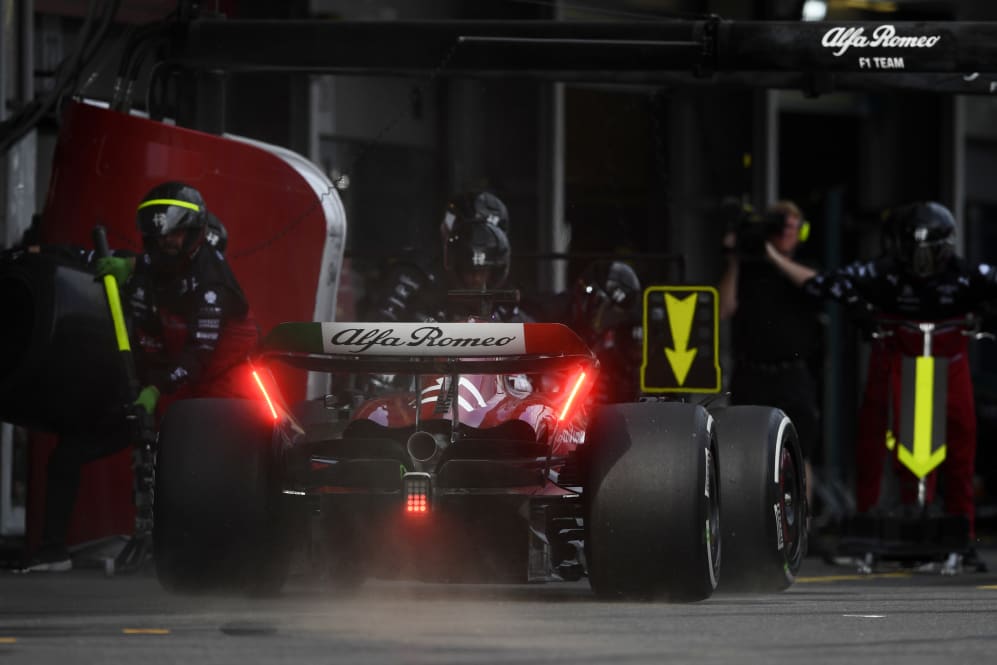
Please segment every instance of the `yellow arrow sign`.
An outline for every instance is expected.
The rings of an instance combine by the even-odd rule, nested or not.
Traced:
[[[919,478],[923,478],[945,460],[947,447],[943,444],[933,451],[932,442],[935,397],[934,392],[935,358],[928,356],[920,356],[915,359],[914,419],[913,444],[910,449],[901,442],[897,451],[899,460]]]
[[[694,285],[670,286],[648,286],[643,293],[643,336],[640,387],[642,393],[717,393],[721,388],[721,372],[719,364],[718,297],[715,287]]]
[[[674,348],[664,348],[665,354],[680,386],[684,384],[690,368],[697,353],[697,349],[688,349],[689,338],[691,333],[698,293],[693,293],[682,300],[666,293],[665,301]]]

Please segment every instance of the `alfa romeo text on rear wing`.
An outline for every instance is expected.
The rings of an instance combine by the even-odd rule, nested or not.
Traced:
[[[595,365],[595,356],[575,333],[565,325],[553,323],[434,323],[296,322],[277,325],[263,342],[258,357],[262,359],[276,359],[310,371],[349,371],[471,372],[488,373],[545,371],[578,364]]]

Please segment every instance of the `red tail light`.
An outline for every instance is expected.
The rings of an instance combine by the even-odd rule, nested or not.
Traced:
[[[569,414],[572,406],[579,394],[586,378],[586,373],[583,369],[579,374],[575,380],[569,393],[558,419],[559,421],[563,421]]]
[[[273,402],[266,389],[263,382],[255,369],[253,369],[252,374],[268,406],[274,421],[278,420],[278,414]]]

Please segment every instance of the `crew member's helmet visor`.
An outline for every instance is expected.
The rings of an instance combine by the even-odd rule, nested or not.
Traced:
[[[137,225],[142,236],[147,238],[164,236],[177,231],[201,226],[200,222],[202,209],[199,205],[185,201],[173,199],[154,199],[141,202],[137,211]]]
[[[458,223],[451,234],[446,247],[445,261],[447,268],[453,271],[461,282],[467,287],[476,288],[499,288],[505,281],[508,275],[510,259],[510,247],[506,237],[499,227],[488,222],[472,221]]]
[[[916,243],[904,254],[909,257],[908,271],[915,277],[924,278],[930,277],[943,271],[954,254],[954,248],[952,243],[948,241],[927,242]]]

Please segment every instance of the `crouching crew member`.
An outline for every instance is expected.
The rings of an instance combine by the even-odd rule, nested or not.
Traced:
[[[142,255],[102,257],[96,260],[97,276],[113,275],[122,288],[124,305],[131,318],[131,338],[137,373],[143,387],[134,402],[159,419],[169,405],[178,399],[205,397],[255,398],[245,359],[259,344],[260,332],[242,290],[219,248],[207,238],[211,221],[202,196],[195,188],[180,182],[167,182],[152,189],[137,206],[136,221],[145,247]],[[22,570],[27,571],[65,571],[73,567],[65,542],[84,464],[109,455],[134,443],[120,414],[102,414],[96,433],[62,436],[49,461],[42,545]]]

